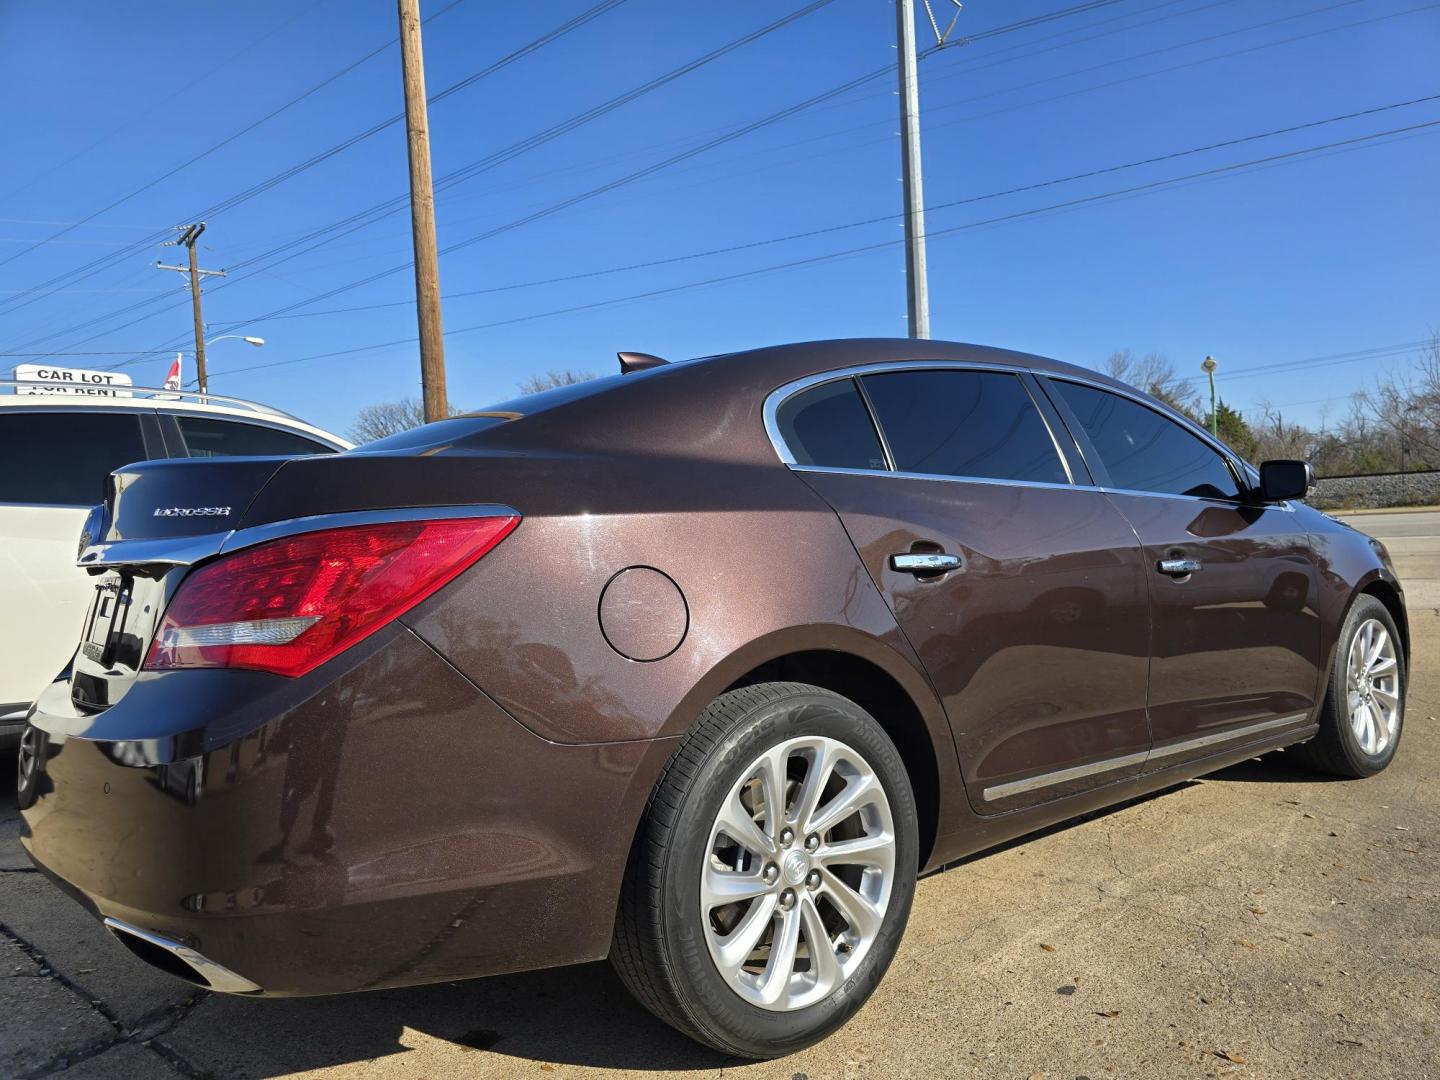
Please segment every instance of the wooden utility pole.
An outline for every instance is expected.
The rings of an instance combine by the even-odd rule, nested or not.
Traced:
[[[181,227],[181,236],[174,241],[167,242],[164,246],[184,245],[188,250],[188,266],[170,266],[157,261],[157,268],[188,274],[192,300],[197,381],[201,394],[208,392],[208,377],[207,373],[203,322],[201,310],[201,282],[204,276],[225,276],[225,270],[207,270],[197,267],[196,242],[207,226],[203,222]]]
[[[398,0],[401,51],[407,128],[415,276],[424,416],[427,423],[447,418],[448,410],[433,190],[419,6],[419,0]]]

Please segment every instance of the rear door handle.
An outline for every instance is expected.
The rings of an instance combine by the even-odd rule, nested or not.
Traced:
[[[1199,560],[1187,558],[1169,558],[1158,561],[1157,568],[1160,573],[1176,577],[1189,575],[1202,569],[1202,565]]]
[[[963,559],[960,555],[943,553],[915,553],[892,554],[890,561],[892,568],[897,571],[921,575],[942,574],[963,568]]]

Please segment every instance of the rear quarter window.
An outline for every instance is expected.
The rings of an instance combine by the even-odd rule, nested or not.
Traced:
[[[781,437],[797,464],[867,470],[883,470],[887,468],[883,450],[868,411],[853,380],[848,378],[830,382],[794,395],[783,402],[776,413],[776,421]]]
[[[89,506],[103,501],[106,476],[117,468],[147,458],[138,414],[51,410],[31,412],[0,411],[0,502],[63,506]]]

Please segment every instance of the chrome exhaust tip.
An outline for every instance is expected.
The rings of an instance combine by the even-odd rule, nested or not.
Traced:
[[[105,927],[135,956],[149,965],[181,979],[217,992],[236,994],[252,994],[261,992],[262,988],[225,967],[212,961],[187,946],[113,918],[106,917],[103,921]]]

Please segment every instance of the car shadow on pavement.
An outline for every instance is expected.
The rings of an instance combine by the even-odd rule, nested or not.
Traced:
[[[607,963],[600,962],[545,971],[405,989],[326,998],[256,1001],[212,995],[183,1026],[165,1039],[184,1059],[218,1075],[274,1076],[406,1053],[426,1055],[430,1039],[452,1044],[436,1051],[453,1055],[455,1047],[544,1063],[678,1072],[738,1065],[739,1060],[702,1048],[661,1023],[633,1001]]]
[[[1345,778],[1312,770],[1303,765],[1292,755],[1282,750],[1240,762],[1200,778],[1209,781],[1280,784],[1287,783],[1330,783],[1345,782]]]
[[[484,1073],[483,1054],[549,1064],[678,1072],[735,1066],[740,1060],[705,1049],[672,1030],[637,1004],[605,961],[535,972],[334,997],[260,1001],[208,994],[156,1041],[203,1074],[275,1077],[349,1063],[415,1054],[423,1068],[429,1055],[477,1054],[475,1070]],[[1211,775],[1204,780],[1267,783],[1310,782],[1333,779],[1307,771],[1281,753],[1248,760]],[[1201,782],[1191,780],[1069,820],[949,864],[947,870],[1125,810]],[[15,818],[12,755],[0,755],[0,819]]]

